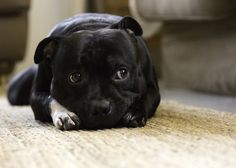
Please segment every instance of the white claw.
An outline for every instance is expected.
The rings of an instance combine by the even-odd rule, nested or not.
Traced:
[[[68,124],[75,125],[74,121],[70,118],[69,117]]]
[[[57,120],[57,121],[55,125],[57,128],[61,128],[63,125],[63,124],[60,118],[58,119]]]

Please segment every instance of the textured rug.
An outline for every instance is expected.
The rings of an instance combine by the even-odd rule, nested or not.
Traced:
[[[103,130],[95,131],[61,131],[49,124],[45,124],[36,122],[29,107],[10,107],[3,97],[0,101],[0,168],[45,168],[49,167],[56,168],[142,168],[150,167],[167,168],[177,167],[185,168],[231,168],[235,168],[236,164],[236,115],[228,113],[220,112],[209,109],[191,107],[179,104],[175,102],[162,102],[155,117],[150,120],[144,128],[126,129],[128,128]]]

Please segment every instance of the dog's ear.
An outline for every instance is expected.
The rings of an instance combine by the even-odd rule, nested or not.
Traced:
[[[144,74],[146,79],[147,89],[147,93],[145,103],[145,110],[147,113],[147,117],[151,117],[153,116],[155,112],[157,107],[159,106],[160,100],[161,99],[160,97],[159,86],[158,86],[156,74],[153,66],[151,65],[146,71]]]
[[[123,29],[129,31],[127,32],[132,32],[137,36],[141,36],[143,33],[143,31],[139,23],[134,19],[132,17],[126,16],[127,17],[123,17],[119,22],[114,24],[110,26],[110,28],[115,29]]]
[[[142,67],[142,72],[144,76],[146,83],[146,89],[147,87],[146,95],[144,103],[144,107],[146,112],[146,117],[150,117],[154,115],[155,112],[157,107],[159,106],[160,102],[161,99],[159,90],[158,81],[154,66],[152,63],[150,55],[147,49],[146,48],[146,52],[143,53],[143,57],[141,61]]]
[[[37,64],[39,63],[46,58],[50,59],[55,54],[57,50],[58,46],[59,43],[62,38],[63,37],[48,37],[44,39],[38,44],[38,45],[35,52],[34,58],[34,62]]]

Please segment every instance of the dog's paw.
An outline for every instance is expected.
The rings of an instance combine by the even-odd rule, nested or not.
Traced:
[[[54,99],[50,102],[51,115],[53,122],[53,123],[58,129],[65,130],[69,130],[78,129],[80,125],[80,121],[78,117],[75,113],[69,111],[61,105]]]
[[[80,124],[80,121],[77,115],[72,112],[66,111],[61,111],[59,112],[54,112],[52,116],[53,123],[58,129],[63,130],[71,130],[78,129]]]
[[[125,114],[122,118],[121,120],[121,124],[124,126],[135,128],[136,127],[142,127],[146,125],[146,123],[147,119],[140,113],[133,113],[132,112]]]

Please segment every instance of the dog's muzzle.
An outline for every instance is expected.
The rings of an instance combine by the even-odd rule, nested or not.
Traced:
[[[109,128],[113,127],[117,124],[120,119],[121,116],[117,115],[115,111],[114,110],[112,103],[108,100],[104,99],[100,100],[91,100],[86,109],[84,109],[84,111],[83,115],[79,115],[81,116],[80,120],[81,119],[82,124],[85,128],[92,129]]]
[[[93,100],[92,102],[91,100],[90,115],[91,117],[96,118],[107,117],[110,113],[111,115],[112,109],[112,107],[110,101],[104,100]]]

